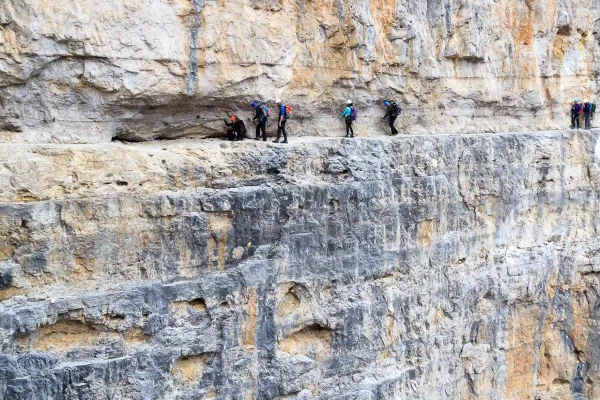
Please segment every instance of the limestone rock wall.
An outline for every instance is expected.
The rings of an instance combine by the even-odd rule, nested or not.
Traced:
[[[249,115],[249,103],[256,97],[272,103],[279,96],[296,109],[290,129],[294,135],[341,135],[343,125],[336,118],[347,98],[353,99],[360,110],[359,131],[361,135],[380,135],[386,126],[380,122],[382,99],[395,98],[404,106],[404,115],[397,121],[403,131],[425,133],[521,131],[567,127],[569,104],[574,97],[596,100],[598,71],[600,3],[596,0],[234,0],[75,0],[57,3],[41,0],[4,0],[0,5],[0,128],[2,141],[85,143],[109,141],[113,138],[128,140],[214,135],[223,132],[222,120],[230,110]]]
[[[600,396],[599,273],[598,206],[600,139],[597,132],[554,132],[550,133],[355,139],[341,142],[334,139],[304,140],[285,147],[176,141],[169,144],[41,145],[7,145],[2,148],[0,199],[0,398],[13,399],[469,399],[595,399]]]

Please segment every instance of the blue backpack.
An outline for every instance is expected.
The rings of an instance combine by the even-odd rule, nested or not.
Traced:
[[[268,119],[271,115],[271,111],[266,106],[262,105],[260,106],[262,111],[264,111],[260,113],[261,117],[260,120],[263,121],[264,119]]]
[[[352,121],[356,121],[357,117],[357,109],[354,107],[352,107],[351,114],[351,119]]]

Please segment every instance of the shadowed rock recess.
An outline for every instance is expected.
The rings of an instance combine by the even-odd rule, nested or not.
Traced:
[[[394,98],[405,110],[397,122],[402,131],[424,134],[432,132],[451,133],[513,132],[568,128],[569,103],[575,98],[596,100],[600,70],[600,4],[595,0],[159,0],[1,0],[0,5],[0,137],[12,141],[79,143],[105,142],[115,139],[132,141],[189,136],[213,136],[222,131],[222,120],[228,111],[247,112],[254,97],[273,102],[278,96],[294,107],[294,122],[288,127],[295,135],[330,136],[343,132],[341,121],[334,119],[347,99],[353,99],[361,115],[357,128],[361,134],[379,134],[385,125],[379,122],[384,98]]]
[[[181,141],[165,143],[82,145],[5,145],[0,150],[3,161],[0,177],[0,398],[7,399],[509,399],[596,399],[600,397],[600,242],[599,237],[600,133],[555,131],[534,134],[442,135],[391,138],[301,139],[287,147],[244,142],[239,144]]]

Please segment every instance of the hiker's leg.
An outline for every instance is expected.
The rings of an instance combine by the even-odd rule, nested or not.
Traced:
[[[266,130],[267,120],[264,120],[261,125],[261,128],[263,136],[263,141],[266,141],[267,139]]]
[[[286,126],[287,120],[284,119],[281,124],[281,128],[283,135],[284,139],[284,143],[287,143],[287,137]]]
[[[256,126],[255,140],[259,140],[260,138],[260,132],[261,126],[261,122],[258,122]]]
[[[590,116],[589,112],[587,115],[586,113],[585,120],[585,128],[589,130],[590,128],[591,130]]]
[[[277,136],[275,140],[274,141],[275,143],[279,142],[281,135],[282,130],[282,126],[278,126],[277,132]]]
[[[391,117],[390,115],[390,122],[391,133],[392,135],[396,135],[398,132],[394,125],[397,117]]]
[[[345,119],[346,131],[346,137],[350,136],[349,135],[350,129],[350,124],[348,118]]]

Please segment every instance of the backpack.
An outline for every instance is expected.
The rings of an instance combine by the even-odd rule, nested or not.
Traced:
[[[292,113],[292,109],[291,106],[287,105],[286,104],[285,109],[284,107],[285,111],[284,117],[286,120],[290,118],[291,118]]]
[[[391,115],[392,117],[396,117],[401,113],[401,109],[399,105],[395,102],[393,101],[391,102],[392,110]]]
[[[584,106],[584,111],[587,113],[592,112],[592,103],[585,103]]]
[[[265,119],[267,119],[271,116],[271,112],[270,109],[263,105],[262,104],[261,109],[264,112],[261,112],[261,121]]]
[[[351,119],[352,121],[356,121],[357,117],[357,111],[355,107],[352,107],[351,112]]]

